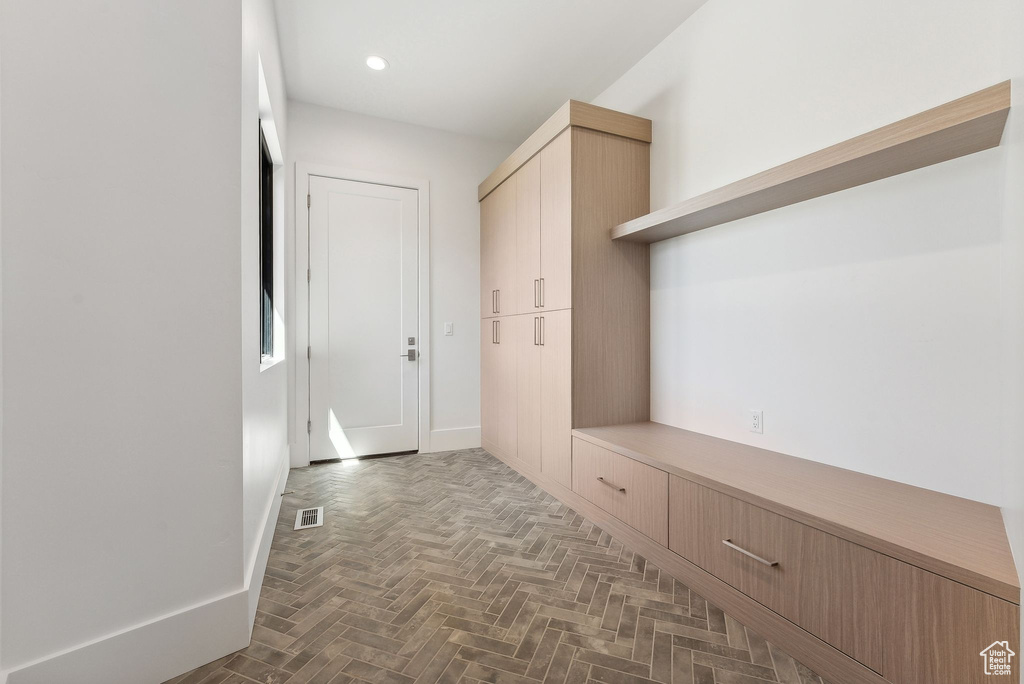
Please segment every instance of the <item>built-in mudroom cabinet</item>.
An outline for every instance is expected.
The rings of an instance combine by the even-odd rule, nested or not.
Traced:
[[[567,103],[484,181],[481,187],[482,435],[484,448],[728,613],[836,684],[985,684],[993,662],[1020,652],[1020,584],[998,507],[826,465],[823,459],[798,458],[650,421],[649,244],[999,145],[1011,102],[1008,81],[675,205],[648,212],[650,121],[574,102]],[[1016,660],[1011,672],[997,678],[1009,684],[1019,682]]]
[[[575,102],[569,102],[481,186],[481,412],[483,448],[570,488],[571,484],[571,429],[643,420],[649,418],[649,249],[644,245],[611,242],[608,231],[617,224],[646,214],[649,208],[649,161],[650,121]]]

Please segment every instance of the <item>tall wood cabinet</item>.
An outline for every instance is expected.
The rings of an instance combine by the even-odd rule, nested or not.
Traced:
[[[608,236],[612,226],[648,212],[650,121],[581,103],[571,102],[559,110],[481,185],[481,418],[483,447],[530,473],[542,473],[568,490],[572,484],[572,429],[644,420],[649,418],[649,256],[645,245],[613,243]]]

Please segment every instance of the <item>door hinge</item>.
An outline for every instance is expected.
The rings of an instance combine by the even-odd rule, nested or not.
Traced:
[[[311,195],[309,194],[307,194],[307,208],[310,208],[311,206]]]
[[[307,433],[311,433],[311,427],[312,425],[311,420],[307,420]]]
[[[311,346],[307,346],[307,359],[310,360],[311,360]]]

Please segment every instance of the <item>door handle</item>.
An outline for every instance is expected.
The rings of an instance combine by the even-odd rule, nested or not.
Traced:
[[[497,313],[497,290],[492,290],[492,313]]]
[[[402,357],[406,357],[410,361],[415,361],[417,358],[417,352],[415,349],[411,349],[405,354],[399,356]]]
[[[496,290],[496,308],[495,313],[500,313],[500,289]]]
[[[544,278],[539,278],[540,290],[540,306],[542,309],[545,305]]]
[[[494,326],[496,337],[496,343],[500,345],[500,321],[494,321]]]
[[[540,345],[543,346],[545,345],[545,317],[541,316],[539,317],[540,327]]]
[[[534,307],[538,309],[540,305],[539,302],[539,279],[534,279]]]
[[[496,321],[492,321],[492,344],[497,344],[497,334],[496,327],[498,322]]]
[[[534,346],[539,345],[539,317],[534,317]]]
[[[770,567],[776,567],[780,564],[776,561],[769,561],[755,554],[732,543],[731,539],[725,539],[721,542],[726,546],[760,563]]]

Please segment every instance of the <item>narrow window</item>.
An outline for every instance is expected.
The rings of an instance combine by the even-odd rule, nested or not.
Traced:
[[[260,162],[260,190],[259,194],[260,208],[260,276],[261,298],[260,312],[261,316],[261,359],[271,358],[274,354],[273,335],[273,318],[274,314],[273,301],[274,290],[273,283],[274,260],[273,255],[274,234],[273,227],[273,164],[261,124],[259,128]]]

